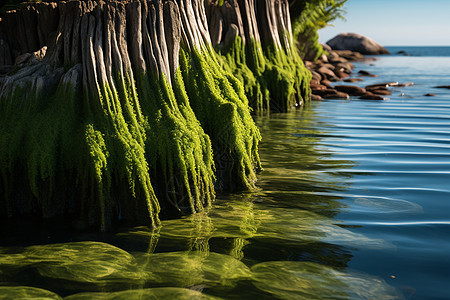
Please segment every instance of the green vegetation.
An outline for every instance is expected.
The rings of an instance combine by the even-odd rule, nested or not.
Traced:
[[[27,77],[25,73],[39,74],[40,68],[53,68],[44,61],[37,65],[15,71],[22,76],[11,77],[7,84],[15,87],[2,95],[0,101],[0,181],[0,217],[7,217],[26,214],[47,218],[67,213],[87,224],[105,230],[118,220],[130,221],[136,224],[158,226],[160,211],[165,213],[164,217],[198,212],[212,204],[216,190],[232,191],[251,190],[255,187],[256,174],[261,168],[258,147],[261,135],[251,116],[252,109],[259,113],[270,111],[285,112],[308,101],[310,96],[309,82],[311,78],[288,32],[279,32],[284,38],[284,46],[263,45],[252,39],[245,44],[238,36],[228,49],[213,50],[208,44],[203,51],[182,49],[180,53],[180,66],[169,80],[149,73],[135,74],[131,71],[111,70],[104,76],[99,67],[97,79],[95,66],[70,65],[52,69],[55,83],[51,86],[40,83],[46,77]],[[296,21],[295,35],[313,31],[340,14],[344,1],[316,1],[304,3],[304,9]],[[87,63],[103,65],[102,55]],[[16,5],[18,1],[9,1],[1,7]],[[236,249],[243,246],[236,240]],[[81,78],[87,72],[90,78]]]
[[[309,84],[311,77],[310,73],[306,68],[297,51],[293,49],[276,49],[272,46],[268,47],[263,51],[260,43],[253,41],[244,44],[241,38],[237,37],[229,49],[218,50],[219,54],[219,62],[223,68],[234,75],[245,86],[245,94],[249,98],[251,107],[258,112],[268,111],[285,112],[308,101],[310,96],[310,91]]]
[[[293,34],[302,57],[309,56],[308,59],[315,60],[319,58],[324,52],[318,40],[319,39],[318,30],[327,26],[334,20],[339,18],[343,19],[343,15],[346,11],[342,8],[347,0],[294,0],[291,4],[291,15],[293,22]]]
[[[256,171],[261,168],[258,152],[258,144],[261,138],[259,131],[252,119],[242,83],[230,73],[222,70],[212,56],[201,54],[195,50],[189,54],[181,49],[180,62],[181,71],[186,87],[186,91],[195,114],[206,133],[210,136],[212,144],[217,173],[217,180],[216,187],[221,190],[233,191],[240,190],[252,189],[256,180]]]
[[[252,119],[242,84],[231,74],[223,71],[208,54],[181,52],[181,68],[177,70],[171,86],[164,77],[158,78],[149,74],[138,75],[136,82],[131,75],[123,76],[117,73],[112,80],[81,93],[81,65],[77,65],[67,71],[53,93],[43,94],[34,89],[32,82],[0,98],[2,109],[0,113],[0,158],[2,186],[2,215],[30,214],[48,217],[66,213],[104,230],[120,219],[138,224],[159,225],[159,210],[164,209],[165,216],[197,212],[210,205],[214,197],[215,189],[231,191],[252,189],[256,180],[256,171],[261,168],[258,155],[259,131]],[[15,195],[20,195],[22,201],[15,201]],[[193,59],[195,67],[189,62]]]

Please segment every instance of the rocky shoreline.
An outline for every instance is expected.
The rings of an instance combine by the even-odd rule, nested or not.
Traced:
[[[355,66],[352,62],[373,61],[377,59],[373,57],[367,57],[360,53],[348,50],[333,50],[327,45],[323,45],[324,49],[328,53],[316,61],[306,61],[305,65],[310,71],[312,75],[312,79],[310,85],[312,93],[311,98],[314,101],[320,101],[324,99],[347,100],[345,99],[355,98],[363,100],[388,100],[387,96],[392,94],[390,87],[402,87],[414,85],[413,82],[400,83],[398,82],[383,82],[362,87],[350,84],[348,83],[362,82],[364,77],[376,77],[378,76],[362,69],[356,73],[354,71]],[[342,84],[335,84],[338,82],[342,82]],[[427,94],[429,97],[433,94]]]

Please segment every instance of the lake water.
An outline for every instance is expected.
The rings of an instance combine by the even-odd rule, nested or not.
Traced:
[[[371,101],[354,99],[314,102],[293,113],[272,115],[256,119],[263,136],[260,152],[265,170],[261,173],[257,192],[232,195],[219,195],[212,210],[180,219],[163,221],[161,230],[151,231],[146,228],[123,229],[117,234],[63,236],[28,235],[30,245],[14,236],[6,236],[0,248],[0,294],[16,298],[19,293],[54,295],[41,290],[31,290],[22,286],[41,288],[72,299],[145,299],[152,296],[158,299],[197,299],[211,297],[232,299],[450,299],[450,90],[432,88],[438,85],[450,85],[450,57],[428,56],[384,56],[375,61],[356,64],[356,71],[363,69],[380,76],[365,79],[361,86],[385,81],[416,82],[413,86],[392,89],[392,94],[387,101]],[[425,93],[435,93],[436,97],[424,97]]]

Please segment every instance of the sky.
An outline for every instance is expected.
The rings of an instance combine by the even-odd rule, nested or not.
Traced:
[[[450,0],[348,0],[345,5],[346,12],[345,17],[346,21],[336,20],[332,22],[335,27],[327,27],[319,31],[319,42],[324,43],[338,34],[345,32],[351,32],[358,33],[371,38],[380,44],[386,46],[421,46],[419,45],[437,46],[441,45],[450,46]]]

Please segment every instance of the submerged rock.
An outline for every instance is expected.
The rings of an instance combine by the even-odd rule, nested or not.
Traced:
[[[139,289],[122,291],[109,293],[105,292],[101,293],[81,293],[72,295],[63,299],[68,300],[113,300],[124,299],[131,300],[154,299],[187,299],[197,300],[195,299],[204,300],[219,300],[220,298],[213,297],[191,289],[181,288],[167,287],[159,288]]]
[[[0,286],[0,299],[5,299],[3,300],[11,299],[44,300],[62,300],[62,297],[50,291],[38,288],[25,286]]]
[[[341,33],[326,43],[334,50],[349,50],[358,52],[362,54],[369,55],[390,54],[388,50],[373,40],[367,37],[354,33]]]
[[[330,267],[312,262],[280,261],[272,261],[257,264],[252,267],[254,285],[261,290],[270,293],[278,299],[384,299],[388,300],[401,299],[401,292],[389,285],[382,279],[364,273],[339,271]]]

